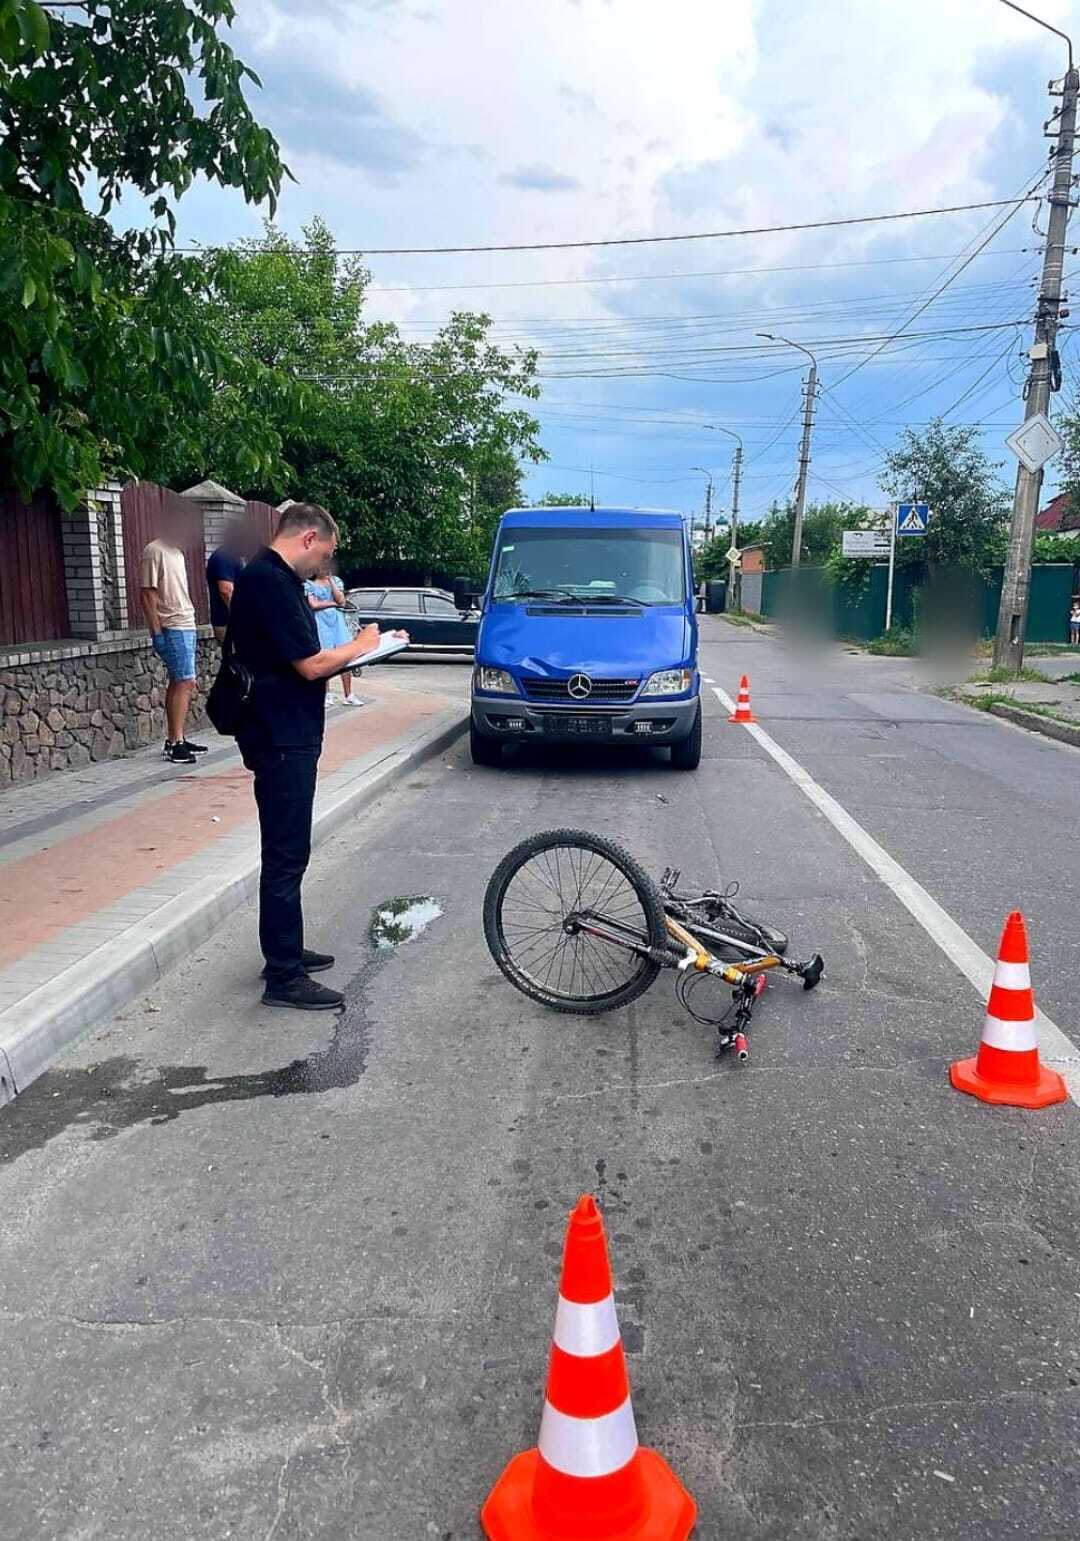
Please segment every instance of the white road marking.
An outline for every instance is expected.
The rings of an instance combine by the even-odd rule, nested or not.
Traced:
[[[994,975],[995,963],[912,876],[758,724],[742,725],[869,866],[986,1001]],[[1041,1058],[1065,1076],[1072,1099],[1080,1104],[1080,1050],[1043,1012],[1036,1007],[1036,1021]],[[714,687],[715,696],[730,713],[736,704],[721,687]]]
[[[704,676],[705,682],[711,685],[715,685],[715,681],[712,677]]]

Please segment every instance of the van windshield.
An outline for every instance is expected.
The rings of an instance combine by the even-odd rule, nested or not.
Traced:
[[[643,604],[683,604],[686,594],[683,538],[679,529],[602,529],[513,527],[502,532],[495,560],[493,592],[495,600],[529,596],[588,600],[621,599]]]

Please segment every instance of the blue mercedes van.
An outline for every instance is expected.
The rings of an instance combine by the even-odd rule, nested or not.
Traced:
[[[496,537],[477,639],[471,701],[471,750],[475,764],[497,765],[505,744],[526,741],[666,745],[676,769],[695,770],[701,758],[702,720],[698,666],[698,632],[690,551],[683,519],[679,514],[618,509],[534,508],[504,513]]]

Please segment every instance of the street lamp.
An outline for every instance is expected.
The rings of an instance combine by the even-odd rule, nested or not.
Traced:
[[[806,494],[807,470],[810,459],[810,449],[813,420],[813,407],[816,396],[818,369],[816,356],[810,349],[784,336],[758,331],[758,336],[771,341],[784,343],[806,354],[812,360],[808,378],[796,494],[796,503],[791,564],[794,568],[800,564],[803,520]]]

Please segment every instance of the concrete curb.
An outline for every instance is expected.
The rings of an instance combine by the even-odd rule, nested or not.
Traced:
[[[49,982],[0,1015],[0,1105],[22,1092],[83,1034],[109,1018],[152,985],[215,931],[225,917],[257,893],[259,869],[258,839],[253,837],[248,848],[221,872],[197,882],[121,934],[54,976]],[[468,728],[468,712],[452,708],[381,753],[364,770],[317,797],[313,828],[313,848],[322,843],[347,820],[389,789],[396,778],[450,747]]]
[[[1009,721],[1016,725],[1041,734],[1057,741],[1080,748],[1080,725],[1073,725],[1041,714],[1028,711],[1018,706],[995,703],[989,709],[991,714]]]

